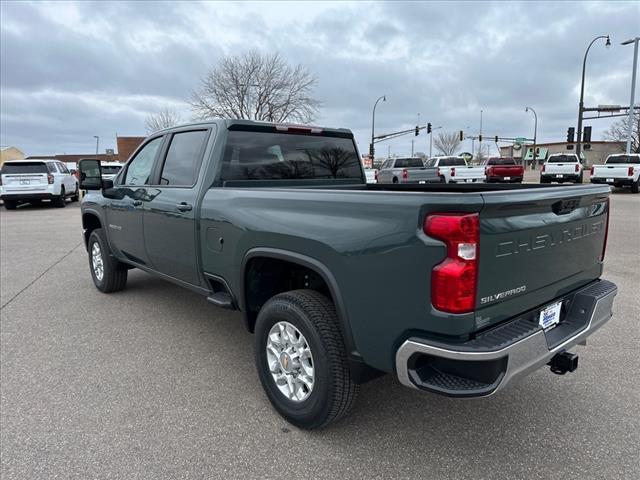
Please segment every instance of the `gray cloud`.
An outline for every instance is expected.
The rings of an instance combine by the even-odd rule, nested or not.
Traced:
[[[16,145],[29,154],[92,152],[94,135],[100,135],[103,147],[113,147],[115,131],[122,135],[144,134],[144,115],[171,104],[189,119],[188,97],[200,78],[221,55],[255,49],[280,52],[288,61],[304,64],[318,76],[317,96],[324,104],[318,123],[352,128],[362,152],[368,149],[372,104],[379,95],[386,94],[388,101],[377,108],[377,132],[411,128],[419,111],[422,119],[450,130],[478,131],[480,109],[484,110],[484,131],[486,135],[530,136],[534,118],[523,111],[526,104],[536,108],[539,118],[539,137],[543,142],[563,139],[568,126],[575,124],[582,57],[585,47],[594,35],[610,33],[615,47],[607,51],[601,43],[593,46],[588,62],[586,103],[628,103],[632,48],[619,46],[620,41],[638,34],[640,3],[448,3],[389,2],[385,3],[165,3],[133,2],[129,3],[83,2],[72,4],[5,3],[1,4],[0,73],[0,143]],[[390,142],[393,153],[408,153],[412,136]],[[592,121],[596,139],[611,121]],[[417,137],[416,150],[427,150],[427,136]],[[377,147],[386,153],[386,144]]]

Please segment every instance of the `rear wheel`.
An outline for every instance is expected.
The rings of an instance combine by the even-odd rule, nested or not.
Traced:
[[[94,229],[90,236],[88,243],[88,249],[89,261],[92,278],[96,288],[105,293],[110,293],[124,289],[126,285],[128,271],[126,265],[120,262],[111,254],[102,229]]]
[[[77,202],[79,199],[79,187],[77,183],[76,184],[74,193],[71,197],[71,201],[73,202]]]
[[[62,208],[66,207],[66,195],[65,191],[64,186],[61,186],[61,191],[60,195],[54,198],[52,203],[55,207]]]
[[[581,173],[576,183],[578,183],[582,184],[583,182],[584,176],[583,178],[583,173]]]
[[[259,377],[267,396],[274,407],[287,421],[301,428],[310,429],[320,428],[345,416],[354,404],[357,393],[357,386],[351,378],[345,345],[340,330],[334,305],[327,297],[313,290],[295,290],[277,295],[268,301],[261,309],[256,322],[255,335],[255,358]]]
[[[393,184],[397,184],[398,182],[398,178],[396,177],[394,177],[392,181]]]
[[[5,209],[10,210],[15,210],[17,207],[17,203],[13,201],[9,200],[4,200],[4,205]]]

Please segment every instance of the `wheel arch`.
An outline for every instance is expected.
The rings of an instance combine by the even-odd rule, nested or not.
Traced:
[[[101,220],[99,216],[96,212],[90,211],[85,211],[82,215],[83,234],[85,246],[87,249],[90,235],[95,230],[99,228],[104,228]]]

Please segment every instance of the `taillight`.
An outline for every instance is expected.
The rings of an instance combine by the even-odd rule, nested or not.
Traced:
[[[431,271],[431,300],[434,307],[440,311],[459,314],[473,311],[475,307],[476,292],[477,288],[479,239],[479,218],[478,214],[449,213],[429,214],[425,220],[423,229],[425,234],[444,242],[447,247],[447,257]]]
[[[546,167],[546,166],[544,163],[542,166],[541,172],[543,172],[544,174]]]
[[[490,167],[485,167],[485,175],[487,175],[487,177],[490,173]]]
[[[442,176],[442,172],[440,168],[438,166],[438,175],[439,177]]]
[[[634,167],[629,167],[628,170],[628,176],[633,176],[634,172]]]
[[[600,262],[604,261],[605,256],[608,237],[609,224],[610,212],[610,203],[608,198],[606,201],[606,215],[605,231],[604,242],[602,250]]]
[[[408,178],[408,170],[404,169],[402,172],[402,178],[405,180],[409,179]]]
[[[48,184],[54,184],[54,176],[52,174],[48,174],[47,176],[48,182]]]
[[[455,170],[456,172],[455,168],[451,168],[451,176],[454,177],[455,175]]]
[[[594,174],[595,167],[593,166],[591,166],[590,171],[590,175],[593,176]]]
[[[579,166],[577,163],[575,166],[575,171],[576,173],[579,172]]]

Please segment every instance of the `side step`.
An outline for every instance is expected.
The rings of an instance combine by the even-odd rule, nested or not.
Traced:
[[[226,292],[219,291],[207,297],[207,301],[219,307],[232,310],[236,309],[232,298],[230,294]]]

